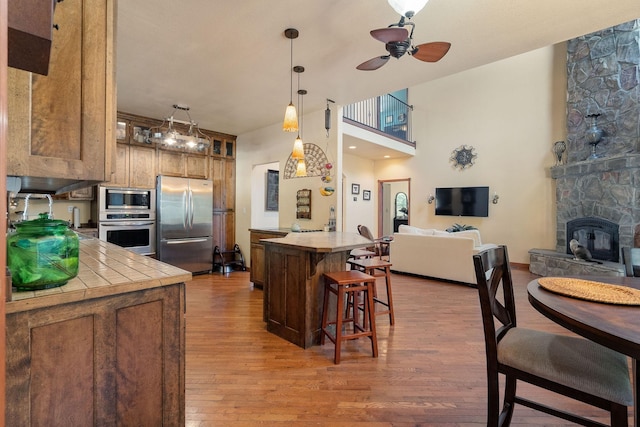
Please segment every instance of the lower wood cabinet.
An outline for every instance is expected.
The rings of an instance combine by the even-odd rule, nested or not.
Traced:
[[[46,425],[51,426],[131,425],[148,426],[183,426],[185,422],[185,310],[184,283],[9,314],[6,318],[6,426]]]
[[[250,251],[250,280],[254,285],[256,287],[262,289],[264,285],[265,277],[265,249],[264,244],[259,241],[263,239],[285,237],[289,231],[279,230],[262,230],[252,229],[250,232],[250,240],[251,244]]]
[[[348,256],[349,250],[325,253],[319,253],[290,246],[265,243],[265,281],[263,293],[263,318],[266,319],[267,330],[303,348],[307,348],[320,343],[320,338],[324,288],[323,273],[344,270]]]
[[[213,235],[214,247],[218,246],[221,251],[232,251],[235,244],[235,213],[232,211],[226,211],[222,212],[213,212]]]

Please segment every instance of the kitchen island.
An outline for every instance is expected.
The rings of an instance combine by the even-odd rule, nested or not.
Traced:
[[[154,425],[179,426],[185,423],[185,282],[191,280],[191,273],[96,239],[80,239],[79,275],[61,287],[37,291],[13,292],[6,306],[6,425]]]
[[[332,272],[345,270],[349,252],[353,249],[370,246],[372,242],[356,233],[328,232],[297,233],[293,232],[281,238],[262,239],[265,249],[264,318],[267,324],[267,330],[303,348],[307,348],[320,342],[320,337],[324,284],[323,273]]]

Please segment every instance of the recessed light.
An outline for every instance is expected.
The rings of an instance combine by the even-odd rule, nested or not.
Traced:
[[[390,155],[384,155],[384,158],[390,158]]]
[[[357,147],[352,145],[353,146],[349,146],[348,148],[353,150],[354,149],[358,148]]]

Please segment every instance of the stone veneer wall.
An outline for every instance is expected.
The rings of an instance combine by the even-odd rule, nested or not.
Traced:
[[[640,222],[640,201],[637,189],[640,189],[640,20],[636,20],[571,40],[567,43],[567,68],[568,76],[567,99],[567,141],[566,164],[551,168],[551,176],[556,179],[557,225],[557,252],[566,253],[566,224],[569,220],[585,217],[603,218],[620,225],[620,246],[633,246],[635,228]],[[592,150],[585,137],[590,122],[584,117],[589,114],[599,114],[598,125],[604,132],[603,137],[597,148],[598,160],[587,160]]]
[[[640,153],[640,89],[639,85],[640,43],[640,20],[635,20],[617,26],[568,41],[567,48],[567,71],[568,75],[567,92],[567,164],[585,160],[591,154],[591,147],[587,142],[585,136],[590,122],[584,117],[589,114],[599,114],[598,125],[604,132],[603,140],[597,145],[597,153],[605,158],[630,153]]]

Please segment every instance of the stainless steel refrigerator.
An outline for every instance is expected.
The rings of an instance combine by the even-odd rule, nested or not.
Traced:
[[[195,273],[200,272],[211,271],[213,258],[213,226],[212,222],[213,194],[213,184],[211,180],[194,179],[164,176],[158,176],[156,180],[157,252],[157,258],[162,261]]]

